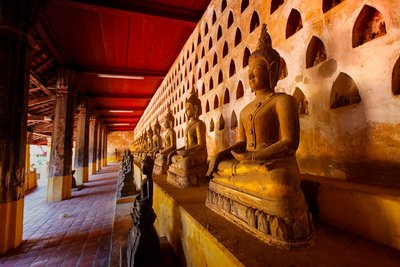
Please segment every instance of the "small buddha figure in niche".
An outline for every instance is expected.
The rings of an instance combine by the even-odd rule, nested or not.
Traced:
[[[176,150],[176,133],[173,128],[174,120],[174,118],[172,114],[170,109],[168,109],[168,112],[165,117],[164,124],[166,131],[164,141],[164,147],[160,152],[155,160],[154,173],[159,175],[167,173],[168,168],[167,161],[168,154],[175,150]]]
[[[176,186],[181,187],[197,186],[207,181],[205,176],[207,169],[207,158],[206,135],[206,128],[204,122],[199,119],[199,117],[201,110],[201,102],[198,97],[197,92],[193,89],[190,94],[190,95],[185,104],[186,111],[185,113],[188,119],[187,126],[185,132],[185,147],[181,148],[170,153],[168,157],[171,164],[170,165],[168,171],[167,181]]]
[[[160,135],[161,126],[158,121],[158,119],[156,119],[156,122],[153,128],[153,135],[152,146],[152,150],[150,151],[150,155],[153,160],[155,159],[156,155],[162,147],[162,139]]]
[[[143,159],[144,159],[147,154],[151,154],[151,153],[153,149],[153,131],[150,125],[149,128],[146,133],[147,138],[146,139],[146,146],[145,150],[146,154]]]
[[[279,67],[280,57],[277,51],[272,48],[270,37],[264,24],[262,28],[258,49],[250,55],[248,76],[250,86],[255,95],[255,99],[244,107],[240,115],[239,129],[240,141],[234,145],[216,154],[211,160],[207,175],[214,178],[210,181],[206,202],[207,206],[228,219],[240,225],[261,239],[271,244],[286,248],[309,246],[313,239],[313,228],[311,216],[300,187],[299,172],[295,154],[299,144],[299,119],[298,108],[294,97],[283,93],[275,93],[274,89],[279,77]]]

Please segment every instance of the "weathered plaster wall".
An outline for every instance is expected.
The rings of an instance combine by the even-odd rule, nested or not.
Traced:
[[[115,131],[117,132],[112,132],[108,134],[107,145],[107,163],[114,163],[120,161],[123,155],[124,150],[128,149],[133,150],[133,148],[132,144],[134,139],[134,135],[133,131]],[[116,153],[116,148],[117,150],[117,156]]]

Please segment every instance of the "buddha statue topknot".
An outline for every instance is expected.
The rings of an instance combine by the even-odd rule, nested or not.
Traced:
[[[207,171],[207,158],[206,135],[206,128],[204,122],[199,119],[199,116],[201,112],[201,102],[198,97],[197,92],[193,89],[190,94],[190,95],[185,104],[186,111],[185,113],[188,119],[187,126],[185,132],[185,147],[172,152],[171,152],[169,156],[171,163],[168,169],[167,181],[172,184],[178,187],[182,187],[197,186],[206,182],[207,180],[205,175]]]
[[[167,173],[168,167],[167,162],[168,154],[175,150],[176,150],[176,134],[173,128],[174,122],[174,118],[172,114],[170,109],[168,109],[168,111],[165,117],[164,121],[164,125],[166,129],[166,130],[163,149],[160,150],[159,153],[156,158],[153,172],[158,175]]]
[[[305,247],[311,245],[314,236],[312,219],[300,187],[299,170],[295,155],[299,142],[300,131],[298,110],[295,100],[292,96],[282,93],[275,93],[274,89],[279,77],[280,57],[277,51],[272,48],[271,39],[264,24],[262,28],[258,48],[250,55],[248,75],[250,87],[255,94],[255,99],[245,106],[241,112],[239,125],[240,141],[231,147],[219,152],[211,159],[207,176],[214,178],[210,181],[206,202],[207,206],[261,239],[273,245],[285,248]]]

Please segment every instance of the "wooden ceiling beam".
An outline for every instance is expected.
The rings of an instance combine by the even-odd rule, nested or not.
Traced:
[[[46,87],[42,84],[36,74],[37,73],[34,73],[31,69],[30,76],[30,81],[38,87],[40,87],[46,94],[50,96],[54,94]]]
[[[75,69],[85,74],[90,74],[98,76],[100,74],[114,75],[133,76],[148,78],[160,79],[164,79],[167,73],[166,71],[150,70],[135,69],[131,69],[125,70],[127,69],[111,68],[100,67],[86,66],[76,66]]]
[[[169,19],[176,20],[194,27],[202,17],[203,12],[170,5],[145,0],[137,1],[115,0],[58,0],[58,2],[64,5],[96,12],[105,13],[112,11],[117,13],[122,12],[126,12],[152,16]]]
[[[31,107],[39,105],[46,104],[49,102],[54,101],[55,98],[52,96],[48,96],[46,97],[42,97],[38,98],[30,99],[28,103],[28,107]]]
[[[122,94],[104,93],[86,93],[85,96],[92,98],[111,98],[115,99],[116,98],[127,99],[146,100],[152,100],[150,99],[154,96],[151,94]]]

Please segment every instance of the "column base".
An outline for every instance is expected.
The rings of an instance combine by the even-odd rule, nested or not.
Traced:
[[[24,202],[24,198],[22,198],[17,201],[6,203],[0,203],[0,254],[4,253],[9,250],[15,248],[22,242],[23,232],[23,220]]]
[[[88,167],[77,167],[79,168],[75,168],[75,174],[74,176],[76,180],[77,185],[81,185],[89,180],[88,178],[89,172]]]
[[[96,170],[97,166],[96,162],[92,163],[89,163],[90,169],[90,174],[92,175],[96,174]]]
[[[47,196],[47,200],[48,202],[52,202],[61,201],[66,199],[71,198],[72,180],[72,175],[67,175],[65,176],[54,176],[49,178],[48,181]]]

